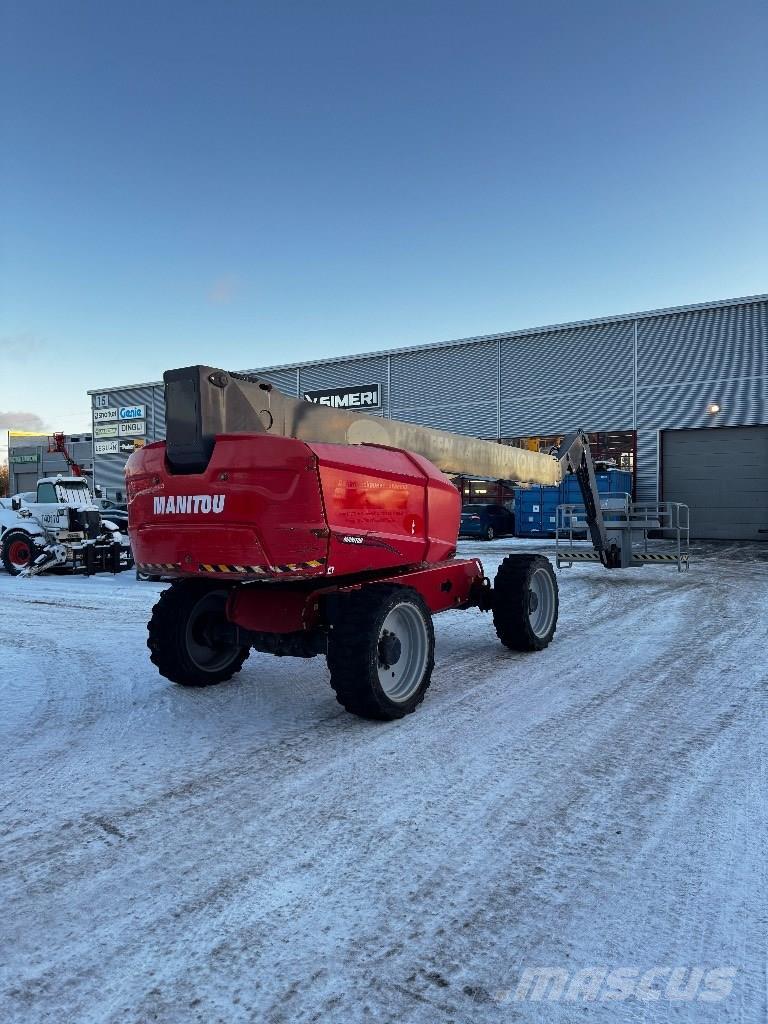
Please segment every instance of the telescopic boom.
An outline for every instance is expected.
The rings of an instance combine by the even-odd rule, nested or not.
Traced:
[[[167,371],[164,375],[166,406],[166,456],[175,473],[200,473],[207,467],[218,434],[265,433],[307,441],[346,444],[373,443],[420,454],[445,473],[478,476],[493,479],[548,485],[557,485],[568,471],[576,474],[584,500],[590,537],[605,567],[615,567],[617,552],[607,538],[587,435],[581,431],[573,432],[553,454],[537,453],[502,444],[400,421],[345,411],[287,396],[258,376],[229,372],[214,367],[199,365]]]
[[[177,471],[199,472],[208,463],[216,435],[231,433],[265,433],[295,438],[306,441],[348,444],[373,443],[408,450],[428,459],[443,472],[541,484],[558,484],[563,474],[558,462],[550,456],[488,441],[391,419],[373,417],[362,412],[349,412],[286,396],[263,379],[204,366],[194,366],[165,372],[167,447],[168,459]]]

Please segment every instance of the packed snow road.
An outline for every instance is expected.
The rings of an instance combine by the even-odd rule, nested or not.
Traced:
[[[766,712],[768,553],[757,548],[708,548],[684,576],[667,567],[613,572],[588,564],[560,573],[561,617],[554,643],[538,655],[511,654],[496,641],[489,617],[475,611],[437,616],[437,663],[431,690],[418,713],[399,723],[373,724],[348,716],[335,702],[323,660],[300,661],[253,654],[236,680],[207,690],[185,690],[161,680],[147,657],[145,622],[162,586],[121,577],[12,579],[0,573],[0,644],[2,775],[0,882],[3,1022],[297,1022],[696,1021],[766,1021]],[[461,545],[491,571],[516,542]]]

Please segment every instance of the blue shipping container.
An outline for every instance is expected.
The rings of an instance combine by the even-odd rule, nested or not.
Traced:
[[[632,494],[632,473],[624,470],[609,470],[595,474],[599,494]],[[565,477],[560,486],[560,504],[582,504],[583,500],[576,476],[572,473]]]
[[[570,473],[559,486],[539,486],[515,489],[515,536],[526,537],[548,535],[554,535],[556,526],[556,509],[559,504],[584,504],[576,476]],[[630,471],[611,470],[595,474],[599,495],[632,494],[632,475]]]
[[[543,515],[542,510],[544,502],[542,492],[548,489],[540,486],[536,486],[528,488],[515,488],[515,532],[517,536],[537,536],[542,534],[543,528]],[[556,487],[551,489],[557,491]]]

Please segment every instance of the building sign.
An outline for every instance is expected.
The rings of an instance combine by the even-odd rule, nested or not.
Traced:
[[[102,408],[93,410],[93,420],[94,424],[105,422],[114,421],[118,419],[118,410],[115,408]]]
[[[116,438],[115,440],[98,440],[94,442],[94,453],[98,455],[119,454],[119,442]]]
[[[309,402],[337,408],[356,408],[369,409],[381,407],[380,385],[376,384],[369,385],[353,386],[308,391],[304,392],[304,399]]]
[[[145,446],[146,442],[145,438],[138,439],[140,438],[133,438],[133,447],[135,451]]]
[[[122,454],[132,454],[135,449],[135,444],[134,440],[130,439],[121,439],[119,442],[119,452]]]
[[[33,454],[12,455],[10,460],[12,464],[17,464],[38,463],[38,453]]]
[[[132,436],[143,436],[145,433],[145,420],[136,420],[138,421],[120,422],[118,428],[119,437]]]
[[[99,409],[108,407],[108,402],[109,398],[108,394],[99,394],[93,396],[93,409]]]
[[[94,438],[101,438],[116,437],[118,434],[118,425],[116,421],[108,424],[94,424],[93,433]]]
[[[145,417],[145,405],[137,405],[135,406],[121,407],[119,410],[119,420],[122,421],[143,420]]]

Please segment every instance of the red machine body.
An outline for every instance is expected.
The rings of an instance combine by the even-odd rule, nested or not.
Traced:
[[[172,473],[167,465],[164,442],[144,446],[131,456],[126,467],[130,534],[136,565],[144,571],[173,576],[217,576],[230,580],[294,580],[332,576],[350,576],[444,561],[454,556],[460,518],[460,496],[451,482],[425,458],[409,452],[372,445],[353,446],[318,443],[262,434],[219,435],[206,471],[198,474]]]

